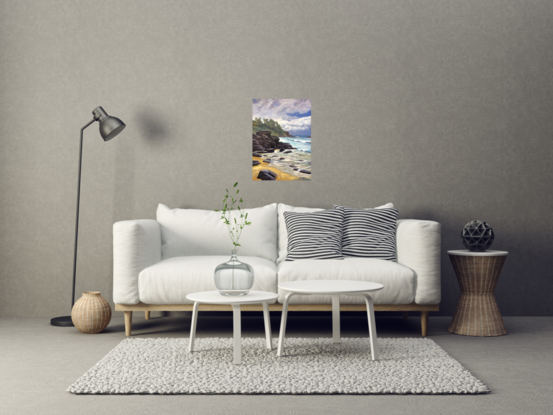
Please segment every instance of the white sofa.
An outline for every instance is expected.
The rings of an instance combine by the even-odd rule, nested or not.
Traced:
[[[384,289],[373,294],[376,311],[403,311],[406,318],[408,311],[420,311],[422,332],[425,337],[429,311],[438,311],[441,294],[440,253],[440,224],[434,221],[414,220],[398,220],[396,236],[397,262],[375,259],[347,257],[343,260],[312,260],[286,261],[287,235],[283,213],[287,211],[308,212],[318,211],[323,209],[297,208],[282,204],[272,204],[259,208],[245,210],[252,225],[244,229],[240,242],[239,259],[253,267],[255,278],[253,289],[279,293],[278,302],[270,306],[271,310],[281,310],[285,292],[277,288],[278,282],[315,279],[356,280],[378,282],[384,284]],[[145,311],[148,319],[150,311],[190,311],[193,305],[186,298],[187,294],[200,291],[215,290],[213,275],[215,267],[229,259],[232,246],[226,227],[220,219],[220,214],[213,211],[189,209],[172,209],[160,204],[157,211],[157,220],[131,220],[114,223],[114,289],[113,296],[116,311],[125,311],[126,336],[131,335],[132,311]],[[331,311],[331,297],[313,295],[309,296],[294,296],[289,311]],[[360,296],[343,296],[341,300],[341,311],[360,311],[366,308]],[[228,306],[200,305],[201,310],[227,310]],[[261,309],[261,304],[244,307],[244,311]]]

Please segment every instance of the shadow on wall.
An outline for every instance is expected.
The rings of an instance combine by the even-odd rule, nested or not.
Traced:
[[[160,114],[155,108],[145,107],[138,110],[128,122],[129,127],[126,135],[122,136],[117,142],[115,153],[115,163],[113,197],[113,222],[133,218],[137,193],[137,155],[138,148],[140,147],[140,142],[145,143],[149,146],[159,146],[162,142],[167,141],[170,136],[169,130],[166,123]]]
[[[136,176],[136,148],[133,137],[128,133],[118,141],[115,151],[114,170],[114,181],[112,201],[113,213],[112,221],[115,222],[121,220],[129,219],[132,214],[135,200]]]
[[[160,142],[168,140],[170,136],[167,124],[163,119],[162,115],[153,108],[143,108],[138,110],[135,117],[134,116],[132,122],[136,124],[136,129],[140,136],[140,138],[149,144],[153,144],[158,145]]]
[[[424,220],[441,222],[442,217],[438,213],[435,209],[430,209],[418,208],[410,211],[407,215],[403,215],[400,219],[411,219]],[[401,214],[401,209],[400,212]]]

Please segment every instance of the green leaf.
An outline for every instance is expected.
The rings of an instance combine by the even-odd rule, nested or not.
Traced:
[[[237,195],[239,192],[239,188],[236,192]]]
[[[236,187],[238,184],[238,182],[236,182],[233,187]]]
[[[243,201],[241,197],[239,201],[241,202],[239,203],[243,203]]]
[[[248,214],[248,213],[246,213],[245,217],[247,220]]]

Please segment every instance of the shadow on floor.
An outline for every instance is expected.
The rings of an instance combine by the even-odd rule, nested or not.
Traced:
[[[155,317],[148,320],[141,318],[133,318],[132,331],[132,336],[170,337],[177,336],[183,336],[188,337],[190,328],[190,316],[189,315],[161,317]],[[330,313],[320,313],[312,315],[306,315],[306,313],[290,313],[286,331],[287,336],[294,337],[319,337],[324,334],[330,337],[332,333],[332,319]],[[420,316],[414,315],[405,320],[400,316],[376,318],[378,335],[384,337],[421,337]],[[197,337],[231,337],[233,333],[232,314],[203,312],[199,316],[197,330]],[[368,324],[366,316],[360,315],[341,315],[341,331],[342,337],[368,337]],[[242,332],[244,336],[259,337],[264,336],[264,328],[262,314],[242,314]],[[440,318],[440,324],[429,324],[429,336],[433,336],[443,334],[448,336],[446,320]],[[277,337],[280,329],[280,316],[274,314],[271,318],[271,325],[273,337]],[[118,321],[113,323],[103,332],[108,333],[120,332],[124,334],[125,328],[123,323]]]

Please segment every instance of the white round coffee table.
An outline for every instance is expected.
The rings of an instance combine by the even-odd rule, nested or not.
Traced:
[[[288,305],[291,297],[295,295],[310,295],[315,294],[332,296],[333,343],[340,343],[340,303],[339,299],[340,295],[362,295],[365,300],[367,308],[368,322],[372,360],[378,360],[378,350],[376,340],[377,336],[376,331],[373,300],[369,293],[380,290],[384,288],[383,284],[362,281],[342,280],[307,280],[303,281],[298,281],[279,283],[278,288],[288,291],[286,295],[282,310],[281,325],[279,337],[277,356],[282,356],[284,339],[287,319]]]
[[[207,291],[203,292],[193,293],[186,296],[187,299],[194,302],[190,336],[189,347],[189,352],[192,352],[195,338],[198,313],[198,307],[200,303],[232,305],[233,311],[233,327],[234,349],[234,364],[241,364],[241,311],[240,304],[262,303],[263,309],[267,349],[272,350],[272,340],[269,309],[268,305],[270,301],[276,300],[279,296],[275,293],[259,291],[250,291],[247,295],[241,296],[223,296],[217,291]]]

